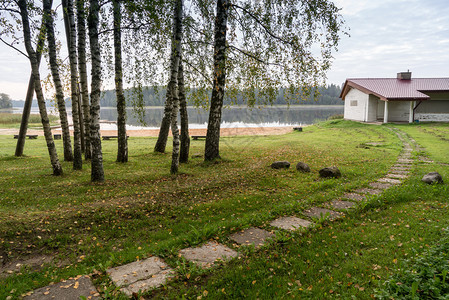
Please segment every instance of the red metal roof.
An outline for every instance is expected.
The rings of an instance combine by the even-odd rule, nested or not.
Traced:
[[[404,80],[393,78],[367,78],[365,79],[347,79],[341,94],[340,98],[344,99],[351,87],[358,89],[366,93],[375,95],[385,101],[399,101],[403,100],[407,101],[422,100],[427,100],[431,98],[424,92],[449,92],[449,78],[413,78],[410,80]]]

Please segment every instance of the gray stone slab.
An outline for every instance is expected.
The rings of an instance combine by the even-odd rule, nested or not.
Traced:
[[[140,280],[129,285],[121,288],[120,291],[130,297],[134,294],[132,293],[138,293],[139,291],[144,292],[158,287],[166,283],[166,281],[172,276],[165,278],[164,278],[160,276],[157,276],[146,279]],[[173,271],[170,271],[170,275],[174,273]]]
[[[151,257],[144,260],[141,260],[124,265],[108,269],[107,272],[114,284],[120,287],[126,287],[122,290],[126,293],[126,289],[128,285],[134,285],[129,289],[133,291],[133,287],[141,285],[142,284],[135,284],[139,281],[143,281],[146,290],[157,287],[165,283],[173,274],[173,270],[166,265],[163,260],[157,257]]]
[[[357,201],[361,201],[365,199],[366,197],[363,195],[358,194],[360,193],[355,192],[353,193],[346,193],[341,197],[344,199],[349,199]]]
[[[404,159],[400,158],[396,161],[399,163],[404,164],[412,164],[413,162],[413,160],[409,159]]]
[[[230,239],[241,245],[247,245],[245,246],[253,245],[257,248],[261,246],[265,243],[267,239],[274,236],[274,234],[265,230],[257,228],[251,228],[235,233],[229,236]]]
[[[382,193],[384,191],[380,189],[365,188],[361,188],[354,191],[354,192],[363,194],[372,195],[377,195]]]
[[[390,172],[392,174],[397,174],[408,175],[410,174],[410,170],[397,170],[391,169]]]
[[[315,207],[311,207],[313,208],[308,209],[303,212],[306,216],[316,218],[326,218],[330,220],[333,220],[338,218],[342,216],[343,215],[342,213],[323,208]]]
[[[220,261],[225,261],[237,256],[238,254],[237,252],[223,245],[216,242],[210,242],[199,247],[195,248],[188,248],[180,250],[180,254],[185,258],[190,261],[194,262],[198,264],[203,268],[208,268],[212,267],[215,262]]]
[[[386,177],[393,178],[401,179],[405,179],[409,177],[408,176],[404,174],[398,174],[390,173],[386,175]]]
[[[419,159],[419,161],[424,162],[431,163],[435,162],[434,161],[427,157],[420,156]]]
[[[375,188],[375,189],[379,189],[383,190],[387,189],[391,187],[391,184],[387,183],[373,182],[374,183],[370,183],[369,186]]]
[[[335,209],[346,209],[353,208],[355,205],[355,203],[349,201],[339,200],[335,200],[330,203],[330,205]]]
[[[92,300],[96,299],[100,299],[100,295],[93,284],[90,278],[86,275],[87,276],[80,276],[73,278],[51,285],[37,289],[31,292],[25,294],[23,298],[25,300],[54,300],[58,299],[69,300],[78,300],[82,297]]]
[[[381,178],[377,180],[378,182],[383,183],[397,184],[401,184],[401,181],[400,180],[386,177],[382,178]]]
[[[312,222],[293,216],[285,216],[287,217],[282,217],[275,220],[270,223],[271,226],[280,228],[286,230],[292,230],[292,231],[296,230],[300,228],[305,228],[309,227],[312,223]]]
[[[408,166],[395,165],[390,169],[395,170],[407,171],[412,169],[410,168],[412,167]]]

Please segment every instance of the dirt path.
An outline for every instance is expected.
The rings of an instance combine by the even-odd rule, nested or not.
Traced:
[[[251,135],[278,135],[287,133],[293,131],[293,126],[284,126],[280,127],[251,127],[229,128],[221,128],[221,136],[228,136]],[[143,129],[141,130],[128,130],[127,134],[132,137],[157,137],[160,129]],[[19,133],[19,129],[0,129],[0,135],[14,135]],[[206,134],[206,129],[190,129],[189,131],[190,135],[205,136]],[[36,135],[43,136],[43,130],[28,129],[27,134],[32,135]],[[117,130],[102,130],[101,133],[103,135],[117,135]],[[61,133],[61,129],[57,129],[52,131],[57,134]]]

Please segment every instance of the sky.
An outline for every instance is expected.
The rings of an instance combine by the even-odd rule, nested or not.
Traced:
[[[389,78],[396,77],[396,73],[410,70],[414,78],[449,77],[449,6],[446,0],[334,0],[335,4],[339,7],[349,29],[350,37],[342,36],[338,49],[334,56],[332,67],[327,74],[327,83],[342,85],[347,78]],[[5,93],[17,100],[25,98],[26,90],[30,72],[30,67],[28,59],[0,43],[0,93]]]

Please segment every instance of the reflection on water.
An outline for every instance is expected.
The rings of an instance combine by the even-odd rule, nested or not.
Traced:
[[[284,106],[270,106],[261,108],[233,107],[223,109],[222,118],[222,122],[232,127],[265,126],[308,125],[325,120],[331,116],[339,114],[343,114],[344,106],[316,105],[297,105],[288,107]],[[189,124],[192,124],[191,128],[206,128],[208,117],[208,110],[194,108],[188,107],[189,120]],[[159,128],[163,115],[164,108],[160,107],[149,107],[145,109],[145,126],[150,127]],[[115,122],[117,119],[117,113],[116,108],[106,107],[101,109],[100,116],[101,120]],[[138,120],[132,109],[133,108],[127,108],[127,124],[134,126],[144,126]],[[16,108],[11,112],[16,113],[22,113],[22,108]],[[39,113],[38,108],[33,107],[31,113]],[[67,111],[70,119],[72,110],[68,109]]]
[[[275,126],[290,125],[299,125],[312,124],[324,120],[333,115],[339,114],[343,114],[343,106],[290,106],[289,108],[284,106],[280,107],[269,107],[249,109],[245,107],[237,107],[227,108],[223,110],[222,119],[222,123],[259,124],[263,124]],[[146,126],[151,127],[159,127],[163,116],[163,108],[147,108],[145,112],[145,118]],[[189,124],[199,124],[203,125],[207,123],[208,117],[208,111],[202,109],[188,108],[189,120]],[[102,108],[100,115],[101,120],[113,121],[117,121],[117,113],[115,108]],[[142,126],[131,109],[127,109],[127,116],[128,119],[127,124],[137,126]]]

